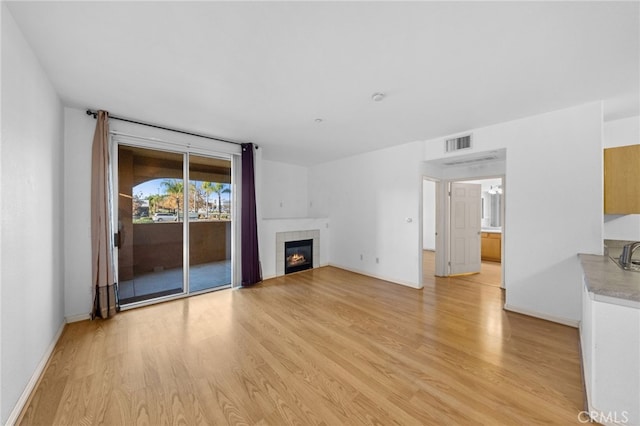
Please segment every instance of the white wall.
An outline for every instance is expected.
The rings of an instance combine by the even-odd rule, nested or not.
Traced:
[[[423,215],[422,219],[423,237],[423,250],[435,250],[436,246],[436,238],[435,234],[436,230],[436,183],[433,181],[424,179],[423,184]]]
[[[631,145],[640,144],[640,116],[627,118],[604,123],[604,147],[607,148]],[[615,240],[627,240],[640,241],[640,214],[634,214],[630,215],[604,215],[604,238]]]
[[[315,230],[320,230],[319,265],[324,266],[329,263],[330,241],[329,221],[327,215],[313,211],[314,215],[310,217],[309,204],[309,169],[306,167],[262,159],[259,155],[256,164],[258,211],[259,229],[260,258],[262,266],[263,278],[268,279],[276,276],[276,233],[281,232]],[[315,258],[319,253],[314,253]]]
[[[602,118],[600,103],[594,103],[474,130],[474,148],[469,152],[480,152],[506,148],[506,174],[507,184],[505,202],[505,270],[506,308],[512,310],[570,324],[577,324],[581,315],[580,268],[576,254],[580,252],[600,254],[602,249]],[[443,138],[425,142],[425,161],[443,157]]]
[[[1,386],[0,423],[4,423],[15,415],[16,404],[23,401],[25,389],[36,379],[64,324],[63,251],[63,114],[61,103],[51,84],[4,3],[2,3],[2,119],[1,194],[2,217],[1,244],[1,349],[0,368]]]
[[[65,240],[65,316],[71,321],[89,318],[90,311],[92,306],[91,275],[91,227],[90,223],[91,197],[91,156],[93,136],[95,128],[95,120],[84,111],[72,108],[64,108],[65,133],[64,138],[64,152],[66,168],[64,172]]]
[[[310,205],[309,212],[312,217],[329,216],[331,233],[329,264],[414,287],[420,287],[420,269],[422,248],[420,235],[422,178],[420,158],[423,154],[422,142],[416,142],[343,159],[311,167],[309,171]]]
[[[635,116],[627,118],[605,122],[603,129],[603,141],[604,148],[622,146],[635,145],[640,143],[640,116]]]
[[[305,167],[278,162],[271,161],[263,159],[261,167],[261,207],[262,217],[267,219],[282,218],[300,218],[307,217],[308,213],[308,169]]]

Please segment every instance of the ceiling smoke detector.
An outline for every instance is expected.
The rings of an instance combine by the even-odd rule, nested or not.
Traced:
[[[381,93],[377,92],[379,93],[374,93],[372,96],[372,100],[376,102],[379,102],[383,100],[385,96],[384,93]]]

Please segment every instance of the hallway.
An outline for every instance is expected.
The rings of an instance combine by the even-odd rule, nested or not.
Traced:
[[[496,287],[501,287],[501,272],[502,267],[501,263],[488,261],[482,261],[481,268],[481,272],[477,274],[456,276],[455,279],[463,281]],[[423,250],[423,283],[433,282],[437,279],[447,280],[451,278],[441,277],[435,277],[435,251]]]

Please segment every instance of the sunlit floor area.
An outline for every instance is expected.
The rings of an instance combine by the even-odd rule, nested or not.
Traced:
[[[53,353],[50,362],[18,421],[18,425],[81,424],[126,425],[130,424],[337,425],[375,424],[380,425],[558,425],[579,424],[579,413],[584,410],[577,329],[502,310],[502,289],[451,278],[428,280],[420,290],[331,267],[323,267],[265,281],[257,286],[233,291],[213,292],[119,313],[113,319],[68,323]]]
[[[183,292],[183,268],[154,272],[138,276],[132,280],[124,281],[119,283],[119,298],[122,305],[139,301]],[[231,260],[221,261],[191,266],[189,273],[190,293],[197,292],[231,284]]]
[[[482,261],[480,273],[455,277],[457,280],[491,286],[501,287],[502,278],[501,263],[489,261]],[[435,251],[425,250],[423,252],[423,274],[424,278],[433,281],[435,278]]]

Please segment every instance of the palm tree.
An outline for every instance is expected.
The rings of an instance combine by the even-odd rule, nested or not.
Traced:
[[[164,197],[165,196],[157,194],[147,195],[147,199],[149,202],[150,212],[150,215],[156,212],[160,203]]]
[[[165,188],[165,192],[175,199],[177,207],[177,215],[179,218],[180,210],[180,200],[183,195],[184,184],[182,180],[173,179],[169,180],[165,180],[161,183]]]
[[[230,193],[231,191],[229,185],[220,183],[213,183],[204,181],[202,187],[207,195],[207,205],[208,207],[209,198],[210,194],[215,193],[218,197],[218,209],[219,219],[222,212],[222,208],[221,193]]]

